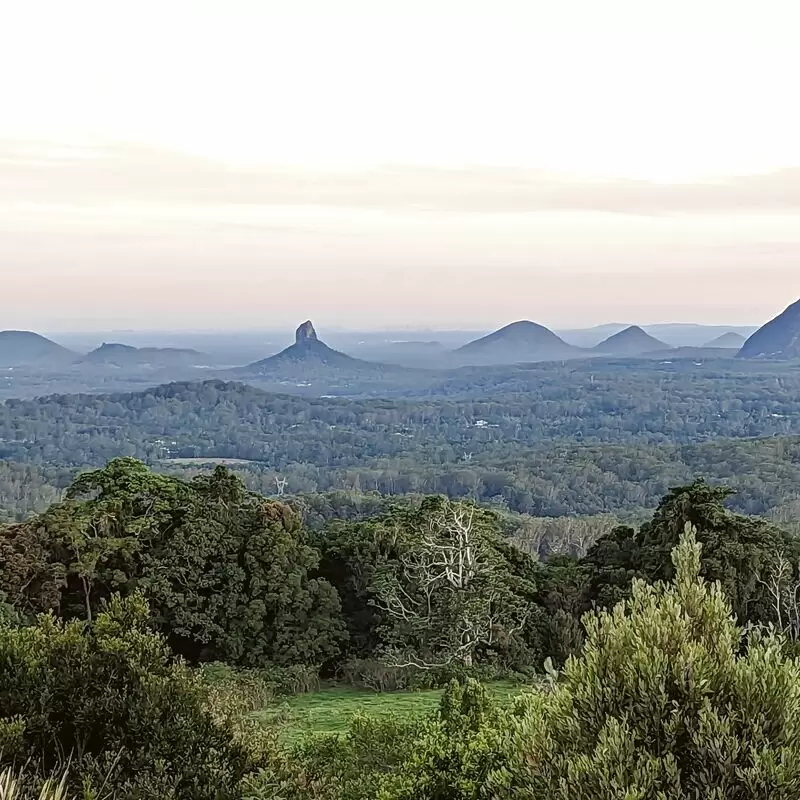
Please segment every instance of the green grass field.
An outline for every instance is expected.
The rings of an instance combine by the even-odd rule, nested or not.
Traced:
[[[310,693],[285,698],[283,702],[259,712],[258,716],[267,724],[282,726],[285,740],[292,741],[305,734],[316,733],[342,733],[346,731],[351,720],[355,714],[360,713],[375,717],[422,715],[432,712],[437,708],[443,690],[410,691],[378,693],[346,687],[333,687]],[[500,700],[509,700],[526,689],[518,685],[503,682],[490,685],[490,689]]]

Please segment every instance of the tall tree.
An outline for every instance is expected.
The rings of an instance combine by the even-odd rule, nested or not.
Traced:
[[[652,518],[637,531],[631,528],[618,528],[600,539],[590,550],[583,562],[588,571],[586,600],[607,607],[628,594],[633,578],[641,577],[651,581],[671,579],[676,572],[670,555],[687,523],[696,528],[702,549],[702,575],[709,580],[719,580],[738,619],[745,621],[773,621],[773,607],[765,581],[782,555],[795,565],[800,554],[800,542],[766,520],[735,513],[726,507],[725,501],[733,493],[728,489],[697,481],[690,485],[671,489],[661,502]]]
[[[140,589],[149,601],[153,617],[177,651],[193,659],[221,659],[236,663],[321,663],[335,656],[345,636],[337,593],[327,581],[313,577],[319,554],[306,543],[300,520],[289,507],[251,493],[225,468],[187,482],[155,473],[134,459],[115,459],[103,469],[81,475],[68,490],[67,499],[33,520],[9,530],[0,539],[0,552],[14,555],[14,572],[8,577],[0,561],[0,589],[27,610],[55,609],[62,617],[92,618],[100,603],[115,591],[125,595]],[[27,547],[36,558],[25,561]]]
[[[502,552],[502,542],[494,515],[473,505],[436,497],[426,498],[418,510],[400,510],[398,520],[408,537],[405,549],[396,561],[386,563],[374,578],[375,605],[383,611],[388,622],[386,630],[386,657],[393,663],[429,667],[455,662],[471,666],[478,654],[509,652],[522,637],[529,613],[522,595],[515,592],[510,585],[509,565]]]

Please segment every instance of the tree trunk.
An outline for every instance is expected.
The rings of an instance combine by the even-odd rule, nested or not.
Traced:
[[[90,625],[92,622],[92,612],[90,594],[90,588],[86,578],[82,576],[81,579],[83,586],[87,619],[87,621]]]

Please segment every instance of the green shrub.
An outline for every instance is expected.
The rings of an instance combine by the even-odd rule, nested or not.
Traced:
[[[22,623],[22,617],[9,601],[7,596],[4,592],[0,591],[0,625],[17,625]]]
[[[561,800],[595,800],[605,798],[684,800],[705,799],[788,800],[800,797],[800,664],[784,655],[782,640],[770,632],[755,630],[748,637],[736,623],[719,584],[707,584],[700,577],[700,550],[693,529],[689,525],[673,555],[676,576],[671,584],[634,582],[632,598],[611,611],[589,616],[586,621],[587,641],[582,657],[570,659],[552,693],[533,696],[520,720],[510,722],[499,749],[509,761],[494,771],[482,789],[488,796]]]
[[[299,664],[284,666],[273,665],[258,669],[256,672],[259,676],[271,689],[276,696],[288,696],[300,694],[305,694],[319,690],[320,686],[319,671],[315,666]]]
[[[400,667],[389,665],[377,659],[352,659],[341,666],[340,673],[342,681],[352,686],[378,692],[400,691],[408,688],[419,670],[418,668],[404,666]]]
[[[26,767],[47,776],[69,764],[76,784],[83,777],[95,784],[108,780],[120,797],[195,800],[235,797],[242,777],[257,766],[255,755],[243,744],[233,724],[212,714],[206,705],[206,691],[198,675],[173,660],[163,638],[148,630],[149,608],[139,595],[124,600],[114,597],[92,625],[82,622],[64,623],[44,614],[33,627],[0,627],[0,738],[3,742],[0,765]]]
[[[500,741],[500,735],[506,715],[492,700],[483,685],[469,678],[464,684],[453,679],[443,695],[438,713],[426,723],[420,734],[408,749],[401,768],[397,769],[383,781],[376,796],[383,800],[462,800],[478,797],[491,772],[504,762]]]
[[[237,669],[225,664],[215,662],[200,666],[198,673],[207,689],[206,702],[215,717],[223,721],[233,716],[237,718],[263,709],[280,697],[306,693],[318,690],[320,683],[317,671],[313,668],[300,665],[288,667],[272,667],[264,669]]]
[[[255,670],[238,670],[218,662],[200,666],[198,673],[207,690],[206,703],[215,717],[223,721],[234,715],[245,715],[262,709],[275,699],[274,688]]]
[[[411,752],[424,726],[423,719],[392,717],[378,719],[356,714],[347,733],[343,735],[319,734],[307,737],[292,749],[274,757],[269,767],[248,782],[244,797],[261,800],[374,800],[377,791],[384,778],[400,768]]]

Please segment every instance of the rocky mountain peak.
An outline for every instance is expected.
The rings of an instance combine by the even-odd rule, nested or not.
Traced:
[[[306,321],[299,326],[296,331],[296,344],[301,345],[310,341],[318,341],[317,334],[311,321]]]

